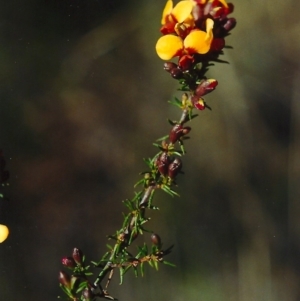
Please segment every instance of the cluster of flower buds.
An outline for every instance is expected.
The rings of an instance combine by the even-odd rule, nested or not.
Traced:
[[[72,275],[70,275],[64,271],[60,271],[58,279],[59,279],[60,285],[63,290],[68,296],[72,300],[82,300],[91,301],[94,296],[91,290],[91,286],[86,279],[88,274],[87,270],[84,266],[84,256],[81,250],[75,247],[72,252],[72,256],[62,258],[62,265],[68,269],[72,270]],[[77,293],[82,290],[81,299],[76,297]]]
[[[77,248],[74,248],[72,252],[72,256],[68,257],[63,257],[62,260],[62,265],[68,268],[73,270],[75,267],[80,266],[83,264],[83,254],[81,250]]]
[[[168,153],[169,152],[163,151],[157,159],[156,161],[156,165],[160,174],[165,177],[167,177],[167,176],[172,180],[174,180],[179,172],[181,171],[182,167],[182,163],[180,159],[178,158],[172,159]]]

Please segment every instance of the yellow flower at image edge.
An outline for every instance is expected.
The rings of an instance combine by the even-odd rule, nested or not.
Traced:
[[[206,19],[206,32],[197,29],[190,32],[184,40],[177,36],[168,34],[161,37],[157,42],[156,47],[156,51],[159,57],[164,60],[168,60],[173,58],[177,56],[181,56],[183,54],[194,54],[192,53],[204,54],[208,52],[213,39],[213,31],[212,33],[214,23],[212,19]]]
[[[4,242],[7,238],[9,234],[9,230],[7,226],[0,224],[0,243]]]

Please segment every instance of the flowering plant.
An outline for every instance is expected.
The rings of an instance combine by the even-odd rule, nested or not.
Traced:
[[[190,0],[180,1],[174,6],[173,1],[168,0],[163,12],[160,31],[164,35],[156,42],[156,52],[161,59],[168,61],[164,64],[164,68],[171,76],[179,81],[180,86],[179,90],[183,91],[181,99],[176,98],[170,102],[181,110],[181,115],[178,121],[169,120],[171,127],[169,134],[158,139],[154,145],[158,148],[158,153],[151,158],[144,159],[148,169],[142,173],[142,178],[136,183],[135,187],[141,187],[132,198],[123,201],[128,210],[124,217],[123,224],[109,239],[115,242],[108,246],[107,252],[97,261],[91,264],[101,270],[93,281],[90,280],[91,273],[90,266],[86,264],[85,256],[80,249],[74,248],[71,255],[62,258],[62,265],[72,272],[60,271],[59,276],[60,285],[69,300],[94,300],[98,298],[116,299],[107,292],[109,284],[114,275],[115,269],[119,271],[121,284],[125,275],[129,270],[133,270],[135,275],[144,274],[144,267],[146,263],[157,269],[159,264],[174,265],[165,260],[165,256],[171,252],[173,245],[165,248],[159,235],[145,227],[150,219],[146,214],[151,210],[159,209],[153,202],[155,194],[158,190],[162,190],[172,196],[179,196],[175,190],[177,183],[177,176],[181,173],[182,167],[181,157],[185,154],[184,142],[192,128],[185,125],[197,116],[193,111],[209,108],[202,97],[215,89],[218,83],[216,79],[208,79],[205,75],[209,68],[215,62],[224,62],[219,59],[225,47],[225,39],[236,24],[236,19],[227,17],[233,10],[233,5],[223,0]],[[145,234],[149,234],[150,247],[145,243],[134,251],[131,247],[138,237]],[[178,58],[177,63],[168,60]]]

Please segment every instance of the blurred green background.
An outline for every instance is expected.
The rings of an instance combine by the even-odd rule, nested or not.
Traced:
[[[154,155],[156,150],[151,143],[168,132],[167,118],[177,119],[178,111],[166,103],[176,93],[177,83],[163,69],[154,49],[159,33],[161,13],[166,1],[158,0],[84,0],[6,1],[0,0],[0,146],[4,151],[11,175],[10,184],[4,191],[9,199],[0,202],[0,222],[8,225],[11,231],[8,240],[0,245],[0,300],[56,300],[61,293],[57,280],[61,257],[70,255],[73,246],[82,248],[91,260],[97,260],[105,251],[106,237],[120,227],[125,209],[120,200],[133,196],[133,185],[139,178],[138,173],[146,168],[141,158]],[[188,154],[184,159],[184,175],[178,178],[180,198],[171,199],[160,192],[154,201],[162,210],[153,213],[148,227],[160,234],[166,247],[174,243],[174,252],[166,259],[176,264],[176,269],[162,265],[159,272],[147,268],[145,278],[126,277],[124,285],[119,286],[117,276],[111,285],[110,293],[121,300],[282,301],[300,301],[300,118],[299,57],[300,49],[300,3],[291,0],[279,1],[240,0],[235,2],[236,8],[233,15],[239,22],[226,42],[235,49],[225,51],[224,58],[231,63],[214,66],[207,75],[220,81],[217,90],[205,98],[213,110],[204,110],[192,124],[191,140],[186,143]]]

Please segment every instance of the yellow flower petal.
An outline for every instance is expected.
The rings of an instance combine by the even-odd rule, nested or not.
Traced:
[[[166,18],[170,13],[171,15],[171,13],[173,9],[173,2],[172,0],[168,0],[165,7],[163,11],[161,23],[162,25],[166,24]]]
[[[7,226],[0,224],[0,243],[1,243],[6,240],[9,234],[9,231]]]
[[[191,1],[185,0],[187,1],[181,1],[174,7],[172,11],[172,15],[176,18],[177,22],[181,23],[185,21],[188,18],[192,11],[194,5],[193,4]]]
[[[212,19],[208,18],[207,20],[206,18],[206,32],[207,34],[205,39],[210,45],[213,39],[213,31],[214,21]]]
[[[206,32],[199,30],[194,30],[186,37],[184,41],[184,45],[185,49],[189,52],[195,53],[204,54],[208,52],[213,39],[213,31],[212,31],[214,23],[212,19],[207,19],[206,22]]]
[[[186,50],[190,53],[195,53],[204,54],[208,52],[210,48],[210,43],[207,43],[205,40],[206,36],[206,32],[199,30],[194,30],[185,38],[184,42],[184,46]]]
[[[156,47],[156,51],[159,57],[164,60],[168,60],[176,56],[183,48],[183,42],[181,38],[177,36],[171,35],[165,35],[160,38],[157,42]]]

